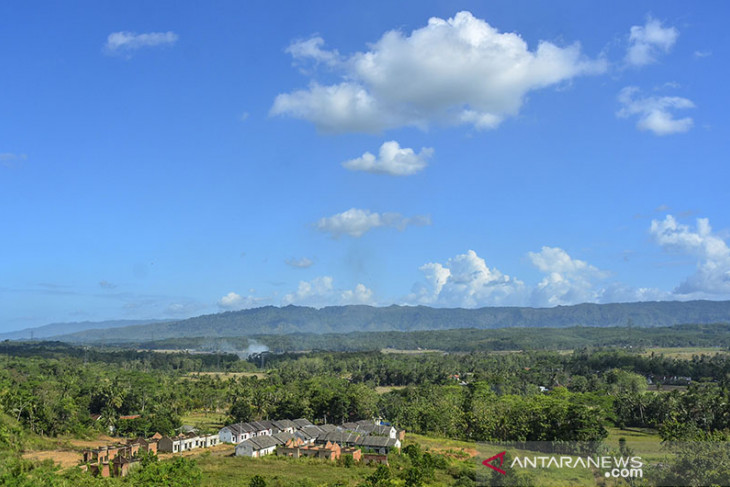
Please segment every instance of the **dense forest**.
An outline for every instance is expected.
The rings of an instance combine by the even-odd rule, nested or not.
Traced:
[[[160,349],[196,350],[215,352],[252,353],[268,350],[278,353],[283,352],[311,350],[344,351],[372,351],[386,348],[401,350],[436,350],[450,352],[579,349],[586,347],[604,347],[634,349],[653,347],[678,347],[682,346],[730,348],[730,324],[711,324],[707,325],[680,325],[652,328],[623,327],[519,328],[505,328],[486,330],[468,328],[445,330],[401,332],[355,332],[344,334],[320,334],[254,335],[250,337],[191,337],[135,342],[134,347],[151,350]]]
[[[730,362],[726,354],[696,356],[688,360],[615,349],[583,349],[568,354],[550,351],[390,354],[378,352],[324,352],[267,354],[246,359],[230,354],[157,353],[148,351],[76,347],[59,343],[26,343],[2,342],[0,352],[0,484],[31,485],[62,485],[76,474],[60,472],[22,459],[19,454],[27,443],[61,435],[87,436],[106,431],[112,426],[118,434],[131,437],[173,433],[181,424],[181,416],[192,411],[225,412],[230,422],[272,418],[287,419],[305,417],[317,422],[336,422],[381,417],[410,432],[469,441],[602,441],[609,427],[652,427],[666,440],[726,439],[730,428]],[[168,468],[188,474],[197,467],[184,460],[175,465],[168,462],[153,462],[145,469],[151,478]],[[649,381],[660,387],[681,381],[686,386],[665,392],[648,391]],[[473,477],[473,471],[454,470],[454,483]],[[408,463],[424,461],[422,453],[414,452]],[[212,372],[259,372],[255,374],[208,374]],[[429,479],[423,478],[409,485],[426,485]],[[140,415],[133,419],[120,418],[126,415]]]

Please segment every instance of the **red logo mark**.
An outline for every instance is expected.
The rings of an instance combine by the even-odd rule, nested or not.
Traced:
[[[492,469],[501,474],[506,475],[506,471],[500,468],[504,462],[504,457],[507,451],[504,451],[487,459],[482,462],[482,464]],[[491,462],[496,459],[499,459],[499,467],[495,466]]]

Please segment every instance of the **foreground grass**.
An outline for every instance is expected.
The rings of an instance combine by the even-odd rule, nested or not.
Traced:
[[[354,486],[374,471],[374,467],[369,467],[356,465],[350,468],[345,468],[327,460],[303,458],[295,459],[271,455],[261,458],[225,456],[202,455],[197,459],[197,463],[203,472],[203,486],[212,486],[219,487],[248,485],[252,477],[259,475],[265,478],[269,485],[293,485],[305,479],[312,485],[341,483],[341,485]]]

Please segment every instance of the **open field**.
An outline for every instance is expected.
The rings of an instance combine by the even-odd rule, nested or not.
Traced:
[[[440,353],[445,353],[444,351],[435,349],[406,349],[386,348],[381,349],[381,353],[388,354],[402,354],[415,355],[419,354]]]
[[[346,468],[326,460],[302,458],[296,459],[272,456],[257,458],[226,456],[203,455],[197,457],[197,463],[203,472],[203,486],[212,486],[219,487],[248,485],[252,476],[259,475],[265,478],[268,485],[292,485],[305,479],[313,485],[338,482],[348,486],[355,486],[366,476],[375,470],[375,467],[357,466]]]
[[[227,414],[220,412],[203,412],[195,411],[187,414],[181,417],[182,424],[194,426],[204,432],[216,432],[226,424],[226,420]]]
[[[657,355],[663,355],[670,358],[686,360],[691,360],[693,356],[697,355],[698,356],[730,355],[727,349],[716,347],[654,347],[652,348],[647,348],[642,355],[646,356]]]
[[[385,394],[394,390],[399,390],[404,389],[408,386],[377,386],[376,385],[375,390],[378,394]]]
[[[207,376],[216,377],[222,379],[227,379],[241,377],[255,377],[258,379],[265,379],[268,375],[264,372],[192,372],[188,374],[187,373],[187,377],[194,378],[198,378],[198,376]]]

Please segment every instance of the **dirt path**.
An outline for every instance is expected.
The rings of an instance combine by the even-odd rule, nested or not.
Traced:
[[[39,461],[50,460],[64,468],[69,468],[78,465],[82,458],[81,453],[70,451],[62,451],[52,450],[50,451],[31,451],[23,453],[23,458]]]

